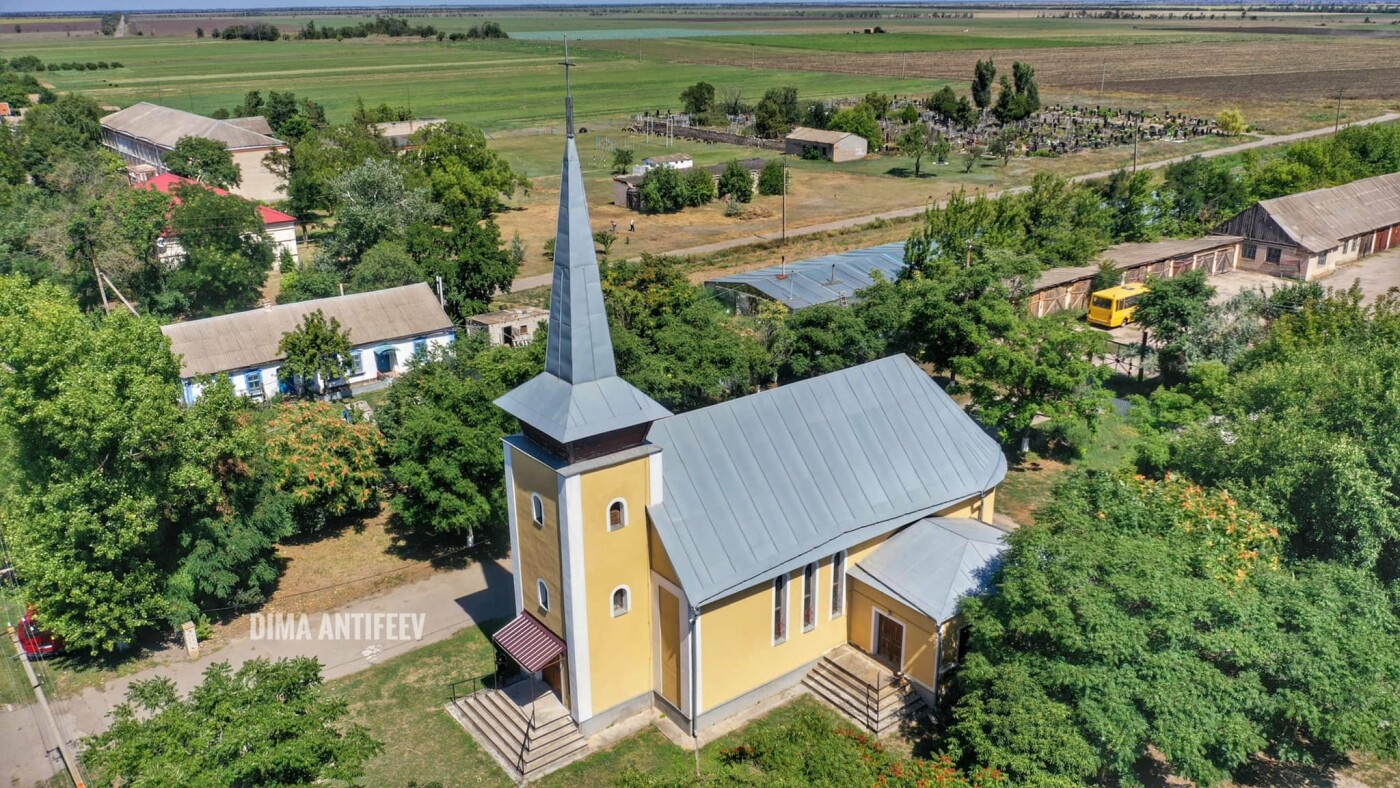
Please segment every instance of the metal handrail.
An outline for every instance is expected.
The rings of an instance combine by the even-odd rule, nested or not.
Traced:
[[[458,680],[450,683],[449,688],[451,699],[453,703],[487,689],[491,689],[500,686],[500,673],[499,669],[490,673]],[[459,694],[457,689],[463,685],[469,686],[469,691]]]

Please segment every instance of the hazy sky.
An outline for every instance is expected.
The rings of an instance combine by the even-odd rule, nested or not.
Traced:
[[[592,3],[564,2],[557,0],[475,0],[469,3],[435,2],[420,0],[206,0],[202,2],[198,0],[0,0],[0,12],[19,13],[33,12],[64,13],[98,11],[207,10],[282,8],[429,6],[436,5],[466,8],[478,8],[531,5],[648,5],[671,4],[683,2],[694,3],[694,0],[611,0]],[[746,5],[758,5],[770,2],[818,2],[819,0],[744,0]],[[838,3],[843,0],[820,0],[827,5]]]

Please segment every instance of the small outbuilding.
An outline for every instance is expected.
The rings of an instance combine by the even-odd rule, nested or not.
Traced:
[[[1141,282],[1151,277],[1172,278],[1190,270],[1205,269],[1210,276],[1236,269],[1241,240],[1239,236],[1212,235],[1193,239],[1175,239],[1146,243],[1126,243],[1108,247],[1099,258],[1111,262],[1119,270],[1122,284]],[[1083,266],[1055,268],[1043,272],[1029,298],[1028,307],[1030,314],[1040,317],[1062,311],[1087,309],[1099,268],[1098,264]]]
[[[549,318],[549,311],[536,307],[522,307],[501,310],[475,315],[466,320],[466,329],[469,334],[487,334],[491,345],[517,347],[530,344],[538,334],[541,325],[547,323]]]
[[[813,159],[814,153],[827,160],[839,163],[864,158],[868,152],[868,142],[865,138],[853,133],[840,131],[815,129],[800,126],[793,129],[785,138],[785,153]]]
[[[1392,173],[1337,186],[1261,201],[1217,228],[1221,232],[1243,236],[1239,263],[1242,267],[1288,278],[1310,280],[1334,272],[1339,265],[1400,245],[1400,173]]]

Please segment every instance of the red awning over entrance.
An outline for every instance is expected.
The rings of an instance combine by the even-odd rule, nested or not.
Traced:
[[[525,611],[492,635],[492,640],[525,670],[533,673],[557,661],[566,650],[565,642],[529,613]]]

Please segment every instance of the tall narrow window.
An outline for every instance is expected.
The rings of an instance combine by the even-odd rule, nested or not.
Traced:
[[[612,595],[612,614],[614,618],[625,614],[630,611],[630,596],[629,589],[624,586],[616,589]]]
[[[627,525],[627,514],[625,501],[620,500],[616,500],[609,505],[608,514],[608,527],[610,531],[614,531],[619,530]]]
[[[802,623],[804,632],[812,630],[816,624],[816,601],[817,563],[810,563],[803,570],[803,613]]]
[[[773,644],[777,645],[785,641],[787,636],[787,575],[780,575],[774,579],[773,592]]]
[[[535,525],[542,526],[544,522],[544,513],[543,502],[540,496],[536,494],[532,494],[531,500],[532,510],[532,518]]]
[[[832,561],[831,613],[832,619],[841,616],[844,612],[845,593],[846,555],[844,551],[835,554]]]
[[[541,612],[548,612],[549,608],[549,593],[548,588],[544,580],[540,579],[537,582],[537,591],[538,605]]]

